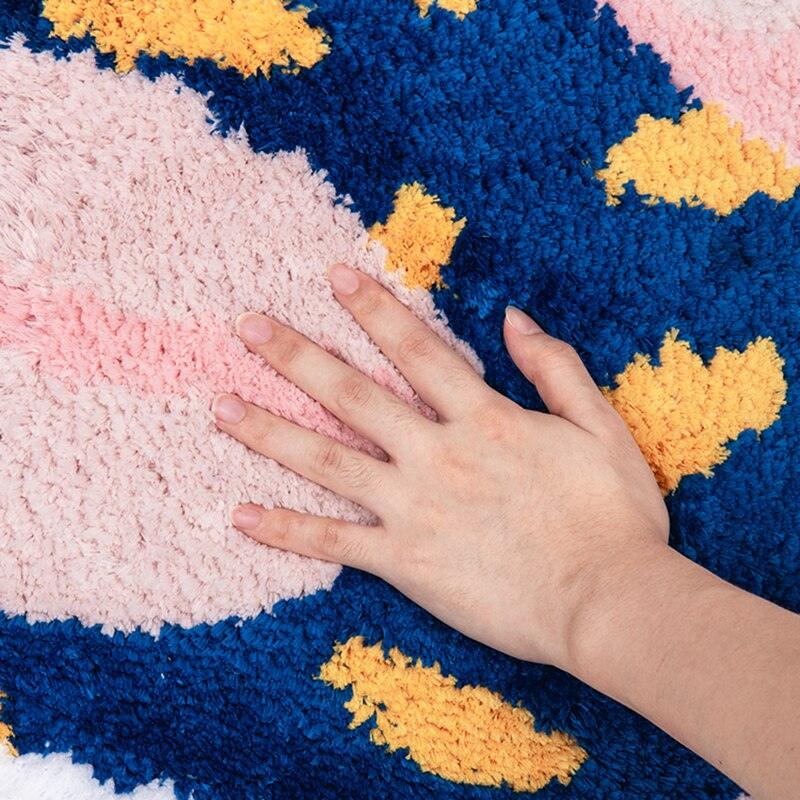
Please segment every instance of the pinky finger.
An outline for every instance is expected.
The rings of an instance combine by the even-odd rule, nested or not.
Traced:
[[[366,526],[326,517],[321,517],[280,508],[268,510],[254,504],[244,504],[233,509],[231,519],[234,526],[258,542],[305,556],[338,563],[379,574],[384,560],[386,533],[382,526]]]

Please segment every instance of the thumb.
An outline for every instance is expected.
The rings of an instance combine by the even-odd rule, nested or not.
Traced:
[[[509,354],[522,373],[535,387],[550,412],[594,433],[604,427],[615,414],[593,380],[574,348],[562,340],[550,336],[530,317],[514,306],[507,306],[504,325],[504,338]]]

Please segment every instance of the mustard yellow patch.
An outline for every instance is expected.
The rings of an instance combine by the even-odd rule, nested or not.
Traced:
[[[378,746],[386,745],[390,752],[405,748],[422,770],[459,783],[498,787],[506,783],[515,790],[532,792],[542,788],[554,778],[567,785],[588,754],[569,736],[560,732],[545,734],[534,730],[534,719],[528,711],[505,702],[500,695],[482,687],[467,686],[457,687],[455,677],[442,675],[438,664],[428,668],[416,663],[394,647],[385,658],[381,642],[368,647],[359,635],[336,647],[333,656],[321,669],[320,678],[338,690],[352,686],[352,698],[344,705],[354,716],[349,728],[354,728],[375,717],[375,726],[370,732],[371,741]]]
[[[234,67],[246,77],[260,71],[267,74],[272,66],[291,67],[311,67],[329,51],[324,31],[310,26],[306,20],[308,9],[288,10],[282,0],[172,0],[157,2],[150,0],[43,0],[43,16],[54,24],[53,35],[63,39],[91,33],[102,53],[116,52],[116,69],[124,72],[133,69],[135,58],[141,53],[157,56],[162,53],[172,58],[185,57],[190,63],[199,58],[211,58],[223,67]]]
[[[698,473],[710,478],[713,466],[722,463],[730,454],[724,445],[749,428],[761,433],[777,420],[786,395],[787,386],[783,373],[783,362],[772,340],[759,338],[742,352],[719,348],[707,366],[673,330],[667,334],[659,353],[660,366],[652,366],[648,356],[638,354],[616,379],[617,389],[603,389],[607,397],[625,421],[654,472],[660,486],[665,493],[674,490],[683,476]]]
[[[0,744],[4,745],[10,755],[15,757],[18,756],[18,752],[11,742],[11,738],[13,737],[13,732],[10,726],[5,723],[0,718]],[[0,700],[6,696],[4,693],[0,692]],[[0,712],[2,712],[2,703],[0,703]]]
[[[427,194],[424,186],[416,183],[402,185],[395,195],[393,210],[385,223],[376,223],[369,231],[370,236],[384,245],[387,250],[386,269],[390,271],[402,270],[403,282],[408,286],[429,289],[435,285],[442,286],[440,269],[449,262],[456,239],[466,223],[466,219],[456,220],[455,209],[441,205],[437,196]]]
[[[607,203],[616,204],[627,182],[633,180],[638,194],[649,196],[651,203],[658,197],[675,205],[685,199],[689,205],[703,205],[725,216],[741,205],[755,192],[761,191],[778,201],[790,199],[800,182],[800,168],[786,166],[784,150],[775,151],[762,139],[744,140],[741,123],[731,124],[720,106],[711,104],[699,110],[693,109],[683,114],[677,124],[668,119],[656,119],[646,113],[638,118],[636,131],[621,142],[611,147],[607,156],[607,167],[598,171],[595,175],[606,183]]]
[[[426,16],[434,2],[441,8],[455,13],[458,18],[463,19],[467,14],[476,11],[478,0],[415,0],[420,12],[420,16]]]

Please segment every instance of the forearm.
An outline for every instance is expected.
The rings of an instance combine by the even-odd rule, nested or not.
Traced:
[[[800,783],[800,617],[724,582],[672,550],[660,549],[617,567],[619,574],[606,575],[608,591],[595,593],[593,604],[576,619],[572,637],[572,663],[566,667],[592,686],[632,708],[709,761],[760,800],[781,800],[796,797]]]

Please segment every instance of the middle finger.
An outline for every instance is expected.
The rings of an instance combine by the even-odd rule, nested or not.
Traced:
[[[372,441],[390,455],[400,441],[415,429],[433,424],[405,402],[360,372],[324,350],[301,334],[261,314],[245,313],[237,321],[237,331],[249,349],[260,355],[279,372],[321,403],[332,413],[356,431]]]

